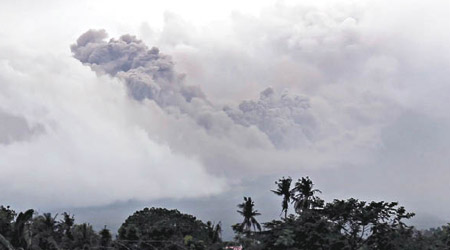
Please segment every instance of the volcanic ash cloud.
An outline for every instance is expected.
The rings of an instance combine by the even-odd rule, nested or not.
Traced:
[[[75,58],[99,74],[105,74],[121,79],[126,85],[129,94],[133,99],[140,101],[147,99],[151,100],[167,112],[187,115],[210,134],[217,136],[223,136],[228,134],[230,129],[245,130],[250,127],[256,127],[262,135],[261,141],[269,140],[274,148],[287,149],[307,145],[313,140],[317,125],[315,118],[311,113],[308,99],[300,96],[292,96],[287,93],[277,94],[271,87],[263,90],[258,100],[244,101],[236,108],[226,107],[222,108],[212,104],[198,86],[187,86],[183,80],[184,75],[176,72],[171,57],[161,53],[157,47],[149,48],[140,40],[133,36],[124,35],[119,38],[106,41],[107,35],[104,30],[89,30],[78,38],[77,43],[70,46]],[[266,147],[262,144],[257,147]]]

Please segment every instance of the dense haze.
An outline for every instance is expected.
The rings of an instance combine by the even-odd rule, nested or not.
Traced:
[[[0,201],[18,208],[35,207],[44,210],[69,210],[79,214],[81,218],[97,218],[99,226],[114,215],[120,222],[128,212],[143,206],[175,206],[208,219],[223,220],[226,226],[236,221],[235,206],[244,195],[252,195],[260,212],[269,218],[278,216],[279,211],[268,207],[279,201],[268,192],[276,178],[290,175],[295,178],[310,174],[318,187],[331,197],[397,200],[417,213],[416,224],[424,227],[438,225],[450,220],[448,191],[450,174],[450,116],[448,111],[450,90],[450,35],[448,31],[450,4],[446,1],[320,1],[259,1],[252,3],[169,2],[159,5],[136,1],[119,2],[101,1],[22,1],[3,3],[0,12]]]

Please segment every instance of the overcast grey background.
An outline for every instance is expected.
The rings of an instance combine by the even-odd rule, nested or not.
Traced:
[[[233,1],[214,4],[200,1],[169,1],[163,4],[144,1],[19,1],[2,1],[0,15],[0,202],[21,210],[32,206],[40,212],[74,212],[78,222],[89,221],[99,228],[106,224],[114,230],[131,213],[146,206],[162,206],[180,209],[205,220],[222,221],[226,227],[240,220],[235,210],[243,196],[253,196],[263,221],[279,217],[279,199],[269,192],[280,176],[311,176],[326,200],[354,197],[362,199],[398,201],[417,214],[412,223],[421,228],[441,225],[450,220],[448,191],[450,135],[449,131],[450,55],[448,30],[450,5],[447,1],[297,1]]]

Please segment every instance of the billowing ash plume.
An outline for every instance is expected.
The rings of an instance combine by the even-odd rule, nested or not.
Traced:
[[[268,88],[261,92],[259,100],[255,101],[244,101],[239,105],[238,109],[224,108],[224,110],[235,122],[244,126],[256,126],[262,131],[267,134],[269,138],[276,147],[281,148],[290,148],[309,144],[313,138],[316,127],[316,121],[309,111],[310,105],[308,99],[297,96],[290,96],[287,92],[277,96],[272,88]]]
[[[154,47],[150,49],[140,40],[133,36],[123,35],[117,40],[112,38],[106,43],[107,33],[103,30],[90,30],[78,38],[77,43],[71,46],[74,57],[90,67],[99,74],[106,74],[121,79],[125,82],[130,96],[139,101],[146,99],[152,100],[168,112],[185,114],[210,133],[217,136],[223,136],[230,132],[230,127],[239,130],[255,127],[265,134],[275,147],[281,149],[287,149],[311,143],[316,129],[316,122],[309,109],[309,100],[298,96],[291,96],[286,93],[278,96],[271,87],[261,92],[260,99],[256,101],[243,101],[237,109],[228,107],[221,109],[208,102],[206,97],[198,86],[188,86],[183,83],[183,75],[176,72],[171,57],[160,53],[158,49]]]
[[[133,36],[127,35],[122,36],[117,40],[111,39],[106,43],[107,33],[103,30],[90,30],[78,38],[77,43],[70,46],[75,58],[88,65],[95,71],[100,74],[107,74],[111,76],[116,76],[122,79],[126,82],[130,95],[137,100],[142,100],[146,98],[153,100],[162,106],[176,105],[184,101],[189,102],[194,98],[203,98],[204,96],[200,89],[196,87],[183,85],[181,80],[183,76],[177,74],[174,70],[174,64],[170,56],[166,55],[160,53],[158,48],[154,47],[150,49],[140,40]]]

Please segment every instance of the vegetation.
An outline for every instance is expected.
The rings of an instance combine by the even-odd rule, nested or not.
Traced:
[[[236,232],[244,232],[248,234],[251,232],[252,226],[255,231],[256,227],[260,232],[261,230],[261,225],[257,221],[255,217],[261,214],[258,211],[253,209],[255,205],[251,198],[252,197],[244,197],[244,202],[238,205],[238,207],[242,210],[238,210],[236,211],[244,217],[244,218],[243,222],[234,226]]]
[[[277,195],[282,196],[282,209],[281,213],[283,213],[283,211],[286,219],[288,211],[289,205],[291,201],[291,188],[292,178],[288,177],[289,178],[283,178],[275,182],[276,185],[277,183],[277,190],[270,190]]]
[[[192,215],[183,214],[176,210],[169,210],[161,208],[145,208],[144,210],[136,212],[125,221],[119,229],[118,240],[124,243],[123,249],[176,249],[186,247],[189,249],[206,249],[212,246],[216,243],[220,242],[220,224],[214,225],[210,222],[205,224]]]
[[[31,209],[18,214],[8,206],[0,206],[0,250],[85,250],[96,249],[135,250],[139,249],[148,250],[161,249],[170,250],[187,249],[192,250],[227,249],[227,246],[241,246],[247,250],[265,249],[270,250],[323,250],[328,249],[357,250],[395,250],[399,249],[418,250],[431,250],[450,249],[450,224],[437,228],[419,231],[404,222],[415,215],[395,202],[375,201],[368,202],[355,199],[337,200],[326,202],[319,197],[320,191],[314,188],[313,182],[307,177],[299,179],[292,186],[292,178],[284,177],[275,182],[277,188],[271,192],[281,197],[281,211],[280,218],[260,224],[257,219],[260,214],[255,208],[255,203],[251,197],[244,197],[244,201],[237,205],[239,214],[243,217],[242,221],[232,226],[235,233],[234,242],[223,242],[221,238],[221,223],[203,222],[191,215],[181,213],[177,210],[170,210],[162,208],[146,208],[129,216],[119,229],[115,238],[106,227],[97,232],[88,223],[76,224],[73,215],[64,212],[61,216],[45,213],[40,215]],[[290,205],[295,213],[289,214]]]

